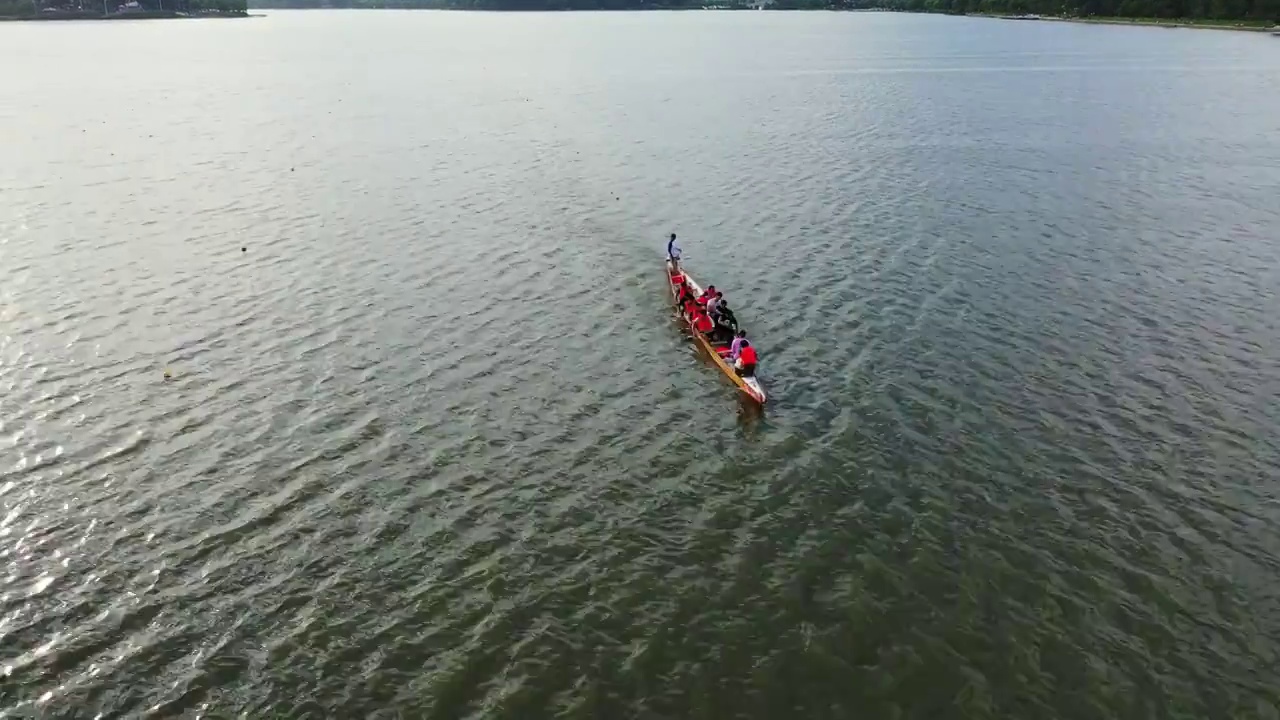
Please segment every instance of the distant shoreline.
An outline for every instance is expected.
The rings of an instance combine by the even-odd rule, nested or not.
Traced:
[[[144,12],[116,13],[108,14],[85,12],[55,12],[26,15],[10,15],[0,16],[0,22],[36,22],[47,21],[51,22],[82,21],[118,21],[164,19],[200,19],[223,18],[239,18],[252,17],[248,11],[240,12],[183,13],[177,12],[142,11]]]
[[[1266,21],[1198,21],[1187,18],[1130,18],[1110,16],[1104,17],[1071,17],[1047,15],[1019,15],[984,13],[965,13],[952,15],[990,19],[1089,24],[1218,30],[1253,32],[1268,32],[1280,36],[1280,26]],[[163,19],[241,18],[256,16],[248,11],[210,12],[192,13],[149,11],[107,14],[71,11],[64,12],[35,13],[27,15],[0,15],[0,22],[22,22],[90,20],[99,21]],[[490,8],[471,9],[443,7],[396,8],[358,8],[290,7],[286,5],[256,4],[251,10],[370,9],[414,9],[495,12],[526,12],[522,10]],[[845,8],[825,7],[789,8],[765,7],[772,11],[801,10],[823,10],[841,12],[899,12],[909,14],[949,14],[873,8]],[[756,9],[751,7],[715,6],[677,6],[650,6],[646,8],[618,8],[617,11],[630,12],[653,10],[708,10],[715,11]],[[585,8],[581,11],[599,11]]]
[[[783,11],[876,12],[921,15],[939,15],[1007,20],[1150,26],[1155,27],[1230,30],[1253,32],[1280,32],[1280,26],[1263,21],[1244,21],[1236,24],[1229,20],[1202,22],[1187,18],[1129,18],[1113,16],[1100,17],[1024,16],[987,13],[954,13],[902,10],[884,8],[786,7],[717,6],[713,4],[705,6],[681,5],[664,6],[658,5],[622,8],[587,8],[531,9],[431,6],[407,7],[371,7],[297,6],[255,3],[249,10],[439,10],[459,12],[505,12],[518,13],[693,11],[748,11],[765,10],[775,12]]]
[[[1050,22],[1064,22],[1086,24],[1099,24],[1175,28],[1241,31],[1252,32],[1280,32],[1280,26],[1264,21],[1250,21],[1234,23],[1230,21],[1200,22],[1185,18],[1171,18],[1167,19],[1155,18],[1093,17],[1023,16],[984,14],[973,13],[967,16],[993,19]]]

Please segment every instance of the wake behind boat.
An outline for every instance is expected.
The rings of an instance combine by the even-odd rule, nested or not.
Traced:
[[[742,370],[735,369],[731,355],[732,335],[728,338],[716,332],[724,328],[718,326],[709,333],[701,331],[696,327],[695,318],[685,312],[680,299],[681,287],[686,284],[694,297],[702,296],[705,291],[684,269],[674,265],[669,257],[666,263],[669,290],[677,312],[695,340],[707,353],[719,369],[744,393],[754,401],[762,405],[768,400],[764,388],[754,374],[754,347],[750,352],[751,363]]]

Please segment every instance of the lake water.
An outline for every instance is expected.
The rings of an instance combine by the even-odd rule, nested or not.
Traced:
[[[0,24],[0,717],[799,719],[803,718],[1280,718],[1280,39],[1257,34],[877,14],[787,13],[498,14],[297,11],[244,20]],[[660,260],[666,234],[680,232],[690,270],[723,289],[758,346],[772,405],[755,413],[670,321]]]

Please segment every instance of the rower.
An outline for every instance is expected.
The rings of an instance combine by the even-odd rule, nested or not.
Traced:
[[[717,291],[714,285],[710,285],[698,298],[699,305],[707,305],[710,300],[717,295]]]
[[[713,330],[714,326],[712,321],[706,314],[699,311],[694,315],[692,320],[695,330],[704,335],[708,334]]]
[[[734,328],[727,324],[722,315],[717,315],[712,317],[714,328],[709,337],[714,344],[722,345],[727,345],[734,337]],[[721,354],[726,354],[728,351],[728,347],[723,347]]]
[[[715,310],[715,319],[725,326],[736,332],[737,328],[737,321],[726,300],[721,299],[717,304]]]
[[[709,298],[706,305],[708,313],[714,317],[716,313],[717,306],[723,301],[723,292],[716,291],[713,297]]]
[[[691,319],[697,314],[701,312],[700,308],[692,297],[688,297],[684,302],[683,307],[684,314]]]
[[[740,377],[748,378],[754,376],[757,363],[757,357],[754,348],[745,338],[741,338],[742,342],[737,359],[734,366]]]
[[[747,342],[745,330],[739,330],[731,345],[729,355],[731,361],[736,361],[740,355],[743,345]]]
[[[676,244],[677,237],[675,233],[671,233],[667,248],[667,255],[672,267],[673,271],[678,269],[678,264],[681,258],[681,250]]]

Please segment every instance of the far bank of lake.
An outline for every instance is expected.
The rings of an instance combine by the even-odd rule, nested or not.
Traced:
[[[1280,31],[1280,25],[1270,21],[1247,20],[1237,21],[1199,21],[1187,18],[1136,18],[1114,17],[1073,17],[1059,16],[974,14],[970,16],[1006,20],[1056,22],[1066,22],[1092,24],[1129,25],[1159,27],[1174,29],[1185,28],[1196,29],[1229,30],[1255,32],[1269,32]]]
[[[772,0],[766,3],[759,0],[736,0],[730,3],[693,4],[674,0],[663,2],[648,2],[637,0],[632,4],[624,0],[612,5],[602,0],[565,0],[562,5],[527,6],[520,0],[486,2],[482,0],[263,0],[251,3],[253,9],[350,9],[395,10],[414,9],[501,12],[530,12],[692,10],[817,10],[851,12],[880,12],[914,14],[940,14],[1008,20],[1069,22],[1080,23],[1266,32],[1280,31],[1280,20],[1244,19],[1216,19],[1139,17],[1135,18],[1109,15],[1087,16],[1040,14],[1018,14],[938,9],[934,10],[887,6],[877,7],[854,0]]]
[[[68,13],[30,15],[20,16],[0,16],[0,22],[77,21],[120,21],[166,19],[248,18],[252,16],[247,12],[241,13],[226,13],[195,15],[172,13],[152,13],[118,14]]]

